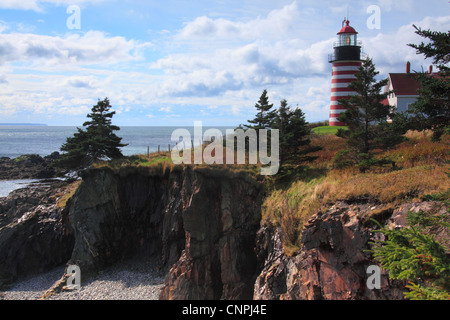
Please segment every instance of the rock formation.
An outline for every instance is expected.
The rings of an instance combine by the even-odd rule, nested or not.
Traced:
[[[73,239],[70,232],[64,224],[63,210],[56,205],[57,199],[56,195],[67,184],[62,181],[48,181],[34,184],[26,188],[15,190],[8,197],[0,198],[0,286],[11,283],[19,277],[47,271],[54,267],[67,262],[72,251]]]
[[[5,157],[0,158],[0,180],[32,179],[42,179],[55,177],[56,170],[51,166],[52,162],[60,157],[59,152],[55,152],[50,155],[43,157],[35,154],[25,155],[12,159]]]
[[[370,243],[383,235],[374,232],[374,225],[369,218],[374,218],[383,224],[393,227],[404,227],[406,223],[406,216],[409,211],[436,211],[446,212],[448,207],[438,202],[409,202],[392,208],[382,209],[383,205],[362,201],[358,203],[351,203],[344,201],[339,201],[328,209],[313,215],[304,228],[302,235],[302,242],[303,246],[294,256],[289,257],[284,254],[279,230],[273,227],[263,227],[258,234],[258,245],[259,257],[264,259],[264,268],[255,282],[254,299],[283,299],[288,300],[295,299],[318,300],[322,299],[331,300],[402,300],[405,289],[405,282],[389,280],[388,274],[382,270],[379,289],[371,289],[367,287],[368,267],[378,263],[372,259],[370,252]],[[441,231],[436,235],[448,240],[449,235],[443,236]]]
[[[143,250],[160,259],[164,265],[170,268],[161,299],[230,299],[251,298],[253,291],[252,279],[256,276],[255,236],[259,227],[262,196],[262,187],[254,181],[233,175],[228,172],[210,171],[206,174],[200,169],[187,168],[161,174],[148,174],[145,168],[132,168],[116,173],[108,169],[88,170],[83,175],[84,181],[74,199],[69,215],[75,238],[74,250],[69,263],[78,265],[85,275],[102,269],[121,259]]]
[[[55,194],[59,190],[57,186],[14,191],[9,197],[0,199],[0,282],[9,283],[19,276],[47,270],[59,264],[74,264],[80,267],[84,280],[119,261],[140,253],[156,258],[167,273],[160,299],[357,299],[403,299],[404,283],[391,281],[383,271],[380,289],[368,289],[366,282],[368,278],[367,267],[376,264],[369,252],[371,241],[383,235],[374,232],[373,218],[386,225],[404,226],[407,211],[449,210],[443,203],[427,202],[411,202],[385,208],[381,205],[363,200],[356,202],[339,201],[313,215],[305,226],[302,235],[302,247],[292,256],[287,256],[283,249],[282,232],[275,226],[261,222],[261,207],[264,195],[263,185],[244,174],[219,169],[180,167],[160,171],[145,167],[125,167],[115,170],[105,168],[89,169],[82,172],[83,182],[64,210],[57,208]],[[448,235],[437,235],[447,239]]]

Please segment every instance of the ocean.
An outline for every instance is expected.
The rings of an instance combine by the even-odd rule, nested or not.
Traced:
[[[5,157],[14,158],[26,154],[38,154],[41,156],[46,156],[56,151],[60,152],[60,148],[63,143],[77,131],[77,127],[73,126],[38,126],[0,125],[0,157]],[[137,154],[146,154],[148,149],[152,152],[158,151],[158,144],[162,151],[168,150],[168,145],[175,146],[176,142],[171,141],[172,132],[180,127],[158,126],[147,126],[145,127],[125,126],[115,133],[122,138],[122,143],[129,144],[121,149],[123,154],[127,156]],[[24,180],[19,181],[0,181],[0,197],[5,196],[13,190],[24,186],[32,181]],[[192,140],[194,137],[194,127],[183,127],[191,133]],[[216,127],[224,133],[226,129],[233,129],[235,128]],[[211,127],[204,126],[203,133]],[[193,144],[198,145],[197,140]]]
[[[14,158],[26,154],[38,154],[42,156],[50,155],[52,152],[59,151],[62,144],[77,131],[77,127],[67,126],[7,126],[0,125],[0,157],[5,157]],[[180,127],[160,126],[150,126],[142,127],[126,126],[115,132],[122,139],[122,143],[129,144],[122,149],[122,153],[127,156],[135,154],[146,154],[148,147],[151,153],[157,151],[159,144],[162,150],[168,150],[168,143],[172,147],[176,144],[171,139],[172,132]],[[193,139],[194,127],[182,127],[189,130]],[[235,129],[224,127],[216,127],[224,133],[226,129]],[[203,127],[203,134],[209,127]],[[194,144],[198,144],[195,140]]]

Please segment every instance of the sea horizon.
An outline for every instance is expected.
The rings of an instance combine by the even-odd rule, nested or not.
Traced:
[[[60,152],[61,146],[65,143],[67,138],[73,136],[77,129],[83,126],[62,126],[48,125],[44,126],[32,125],[2,125],[0,128],[0,157],[15,158],[27,154],[37,154],[44,157],[56,152]],[[180,128],[187,129],[194,138],[194,124],[189,126],[121,126],[119,131],[115,133],[122,138],[122,142],[128,146],[121,148],[123,155],[128,156],[138,154],[144,154],[158,151],[158,145],[161,151],[167,151],[170,145],[172,149],[176,144],[171,138],[172,132],[176,129]],[[223,126],[221,127],[203,126],[203,132],[210,128],[216,128],[225,133],[225,129],[233,129],[235,128]],[[195,140],[194,145],[198,144]]]

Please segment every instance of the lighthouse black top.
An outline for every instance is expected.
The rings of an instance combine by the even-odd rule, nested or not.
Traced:
[[[357,40],[357,33],[354,28],[349,25],[349,21],[346,19],[345,24],[342,28],[337,34],[339,39],[334,44],[334,54],[329,57],[329,62],[340,61],[347,61],[351,60],[356,61],[361,61],[361,42]]]

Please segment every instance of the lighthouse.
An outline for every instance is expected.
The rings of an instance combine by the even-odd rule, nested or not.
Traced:
[[[346,124],[337,120],[339,116],[346,109],[337,101],[340,99],[349,99],[351,95],[357,94],[356,92],[348,87],[349,84],[356,79],[355,73],[357,73],[362,62],[361,42],[357,40],[357,33],[355,29],[348,24],[350,24],[349,20],[344,19],[342,29],[337,33],[338,39],[334,44],[334,53],[329,56],[329,62],[332,63],[332,73],[331,96],[329,119],[329,126],[343,126]]]

